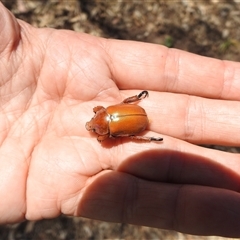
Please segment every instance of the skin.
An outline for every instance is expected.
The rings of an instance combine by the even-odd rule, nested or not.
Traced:
[[[62,214],[85,217],[107,221],[122,222],[168,229],[199,235],[215,235],[240,237],[240,155],[209,149],[195,145],[212,144],[240,146],[240,64],[236,62],[224,61],[203,57],[158,45],[137,42],[109,40],[71,31],[48,29],[37,29],[17,19],[0,3],[0,132],[0,224],[13,223],[25,220],[36,220],[46,218],[54,218]],[[96,136],[85,129],[85,123],[93,117],[92,108],[98,105],[106,107],[120,102],[125,98],[136,95],[143,89],[149,90],[149,97],[138,103],[146,110],[151,122],[144,135],[164,138],[162,143],[141,143],[124,138],[107,140],[102,145],[96,140]]]

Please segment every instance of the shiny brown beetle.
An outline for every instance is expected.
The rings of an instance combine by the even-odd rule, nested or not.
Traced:
[[[144,109],[138,105],[130,104],[131,103],[142,100],[148,96],[148,91],[143,91],[139,94],[125,99],[122,103],[105,108],[101,106],[94,107],[93,110],[95,114],[93,118],[88,122],[86,124],[86,130],[94,132],[98,135],[97,140],[100,142],[108,138],[125,137],[129,137],[133,139],[142,140],[149,142],[152,141],[162,141],[164,138],[151,137],[139,136],[135,136],[145,130],[149,122],[147,115]]]

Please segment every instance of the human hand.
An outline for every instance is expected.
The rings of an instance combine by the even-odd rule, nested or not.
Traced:
[[[108,221],[123,222],[175,230],[194,234],[209,235],[240,236],[239,155],[204,148],[193,144],[220,144],[234,146],[240,146],[240,93],[240,64],[207,58],[176,50],[168,49],[162,46],[136,42],[108,40],[69,31],[46,29],[36,29],[21,21],[17,21],[0,3],[0,51],[1,57],[0,70],[1,102],[0,195],[0,223],[12,223],[27,219],[32,220],[55,217],[62,213],[67,215],[82,216]],[[149,90],[150,96],[139,103],[146,110],[151,121],[146,135],[164,137],[163,143],[139,143],[120,138],[99,145],[95,136],[85,129],[85,123],[93,117],[92,108],[97,105],[107,106],[121,102],[125,98],[139,93],[143,89]]]

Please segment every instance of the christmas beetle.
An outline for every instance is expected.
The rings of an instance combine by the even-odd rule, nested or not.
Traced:
[[[131,97],[126,98],[122,103],[105,108],[102,106],[97,106],[93,108],[94,116],[90,121],[86,123],[86,130],[94,132],[98,135],[96,139],[100,142],[108,138],[127,137],[134,139],[141,140],[149,142],[154,141],[162,141],[163,138],[154,137],[138,136],[136,135],[145,130],[149,123],[147,115],[144,109],[138,105],[130,104],[141,100],[149,96],[148,91],[143,91],[139,94]]]

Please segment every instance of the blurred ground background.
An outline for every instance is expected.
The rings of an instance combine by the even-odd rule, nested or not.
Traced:
[[[37,27],[48,27],[60,29],[70,29],[79,32],[83,32],[103,37],[121,39],[128,39],[154,43],[185,50],[191,52],[206,56],[222,59],[240,61],[240,0],[203,0],[199,1],[195,0],[140,0],[136,1],[132,0],[101,0],[38,0],[2,0],[3,4],[17,17]],[[193,240],[197,239],[204,240],[225,240],[228,238],[193,236],[170,231],[156,229],[152,228],[122,224],[109,223],[81,218],[74,218],[63,216],[53,220],[29,221],[18,224],[4,226],[0,226],[0,239],[19,240],[25,239],[44,240],[61,239],[65,240],[80,239],[98,240],[103,239],[129,239]],[[233,148],[215,147],[225,151],[238,152],[240,149]]]

